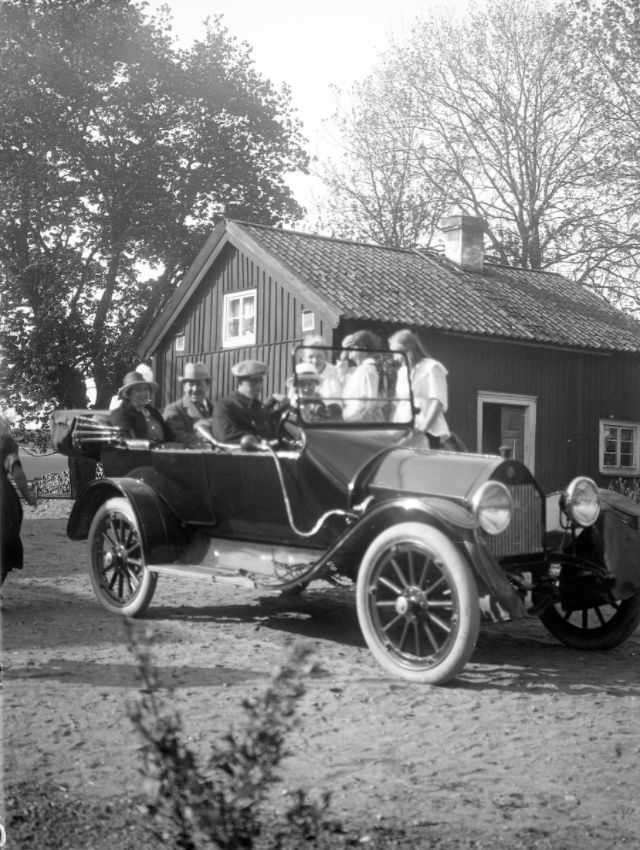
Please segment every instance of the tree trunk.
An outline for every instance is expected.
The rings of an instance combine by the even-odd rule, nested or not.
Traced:
[[[56,377],[57,389],[56,395],[60,400],[59,406],[63,409],[74,408],[79,408],[83,409],[87,407],[88,401],[84,380],[80,374],[71,368],[62,368]]]
[[[102,363],[99,357],[94,362],[94,378],[96,389],[95,409],[108,409],[112,398],[116,393],[121,383],[112,376]]]

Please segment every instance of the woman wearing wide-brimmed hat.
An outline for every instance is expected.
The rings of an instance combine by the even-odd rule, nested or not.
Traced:
[[[124,378],[122,387],[118,390],[118,397],[122,400],[120,405],[111,412],[109,418],[112,425],[121,429],[127,437],[147,440],[157,444],[173,441],[173,433],[159,412],[152,404],[153,396],[159,387],[153,380],[147,380],[141,372],[134,371],[126,374]]]

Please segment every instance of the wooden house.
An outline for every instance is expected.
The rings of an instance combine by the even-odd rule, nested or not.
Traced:
[[[495,452],[505,443],[531,467],[546,490],[561,488],[576,474],[589,474],[605,486],[613,477],[640,475],[640,324],[581,286],[557,274],[496,265],[483,258],[483,220],[457,214],[442,220],[443,252],[393,249],[229,220],[216,227],[139,347],[141,359],[152,359],[163,405],[180,395],[178,379],[186,362],[203,360],[211,370],[214,399],[232,389],[230,366],[248,356],[269,363],[267,391],[282,391],[292,368],[292,349],[307,333],[319,334],[331,346],[357,328],[367,327],[386,337],[403,326],[417,330],[429,351],[449,369],[449,423],[472,451]]]

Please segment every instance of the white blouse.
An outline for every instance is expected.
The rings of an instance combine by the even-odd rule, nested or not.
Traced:
[[[430,425],[428,431],[432,436],[443,438],[449,437],[450,431],[444,414],[448,409],[448,399],[447,370],[441,363],[432,358],[425,358],[417,363],[411,371],[410,379],[416,407],[419,408],[415,418],[415,427],[424,432],[427,421],[426,417],[430,399],[437,399],[441,404],[441,409]],[[409,377],[406,367],[402,367],[398,373],[396,387],[396,396],[397,400],[394,415],[394,421],[406,421],[410,418],[409,385]]]

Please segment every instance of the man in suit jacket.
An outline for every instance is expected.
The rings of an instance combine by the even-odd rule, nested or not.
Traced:
[[[250,434],[263,439],[273,438],[280,415],[286,404],[286,399],[273,397],[264,404],[260,399],[264,378],[267,368],[267,364],[254,360],[243,360],[232,366],[231,371],[236,381],[236,388],[234,392],[216,403],[210,425],[213,436],[217,441],[224,443],[239,443],[243,436]]]
[[[196,447],[202,444],[202,439],[194,429],[195,424],[200,420],[210,418],[212,411],[212,405],[210,400],[211,378],[204,363],[185,363],[184,374],[178,377],[183,389],[183,394],[181,398],[167,406],[163,412],[164,419],[169,425],[173,433],[175,441],[190,447]]]

